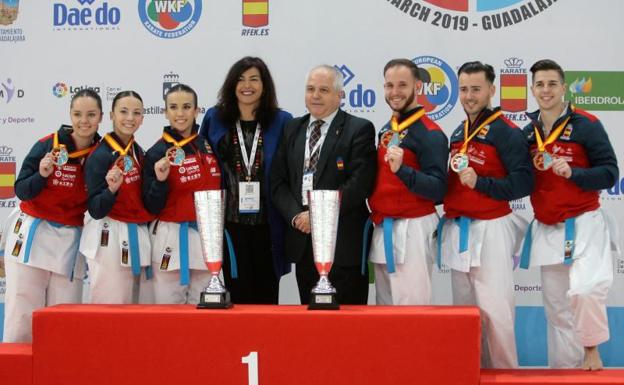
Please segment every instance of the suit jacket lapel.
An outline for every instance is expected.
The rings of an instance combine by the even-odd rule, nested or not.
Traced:
[[[321,149],[321,151],[317,165],[317,169],[314,180],[315,182],[319,180],[331,154],[333,154],[335,146],[342,132],[345,118],[343,110],[339,110],[329,128]]]
[[[295,136],[292,149],[294,156],[294,163],[293,165],[295,173],[296,180],[299,187],[299,191],[301,191],[302,180],[303,176],[303,169],[305,157],[306,135],[307,127],[309,123],[309,116],[303,118],[294,136]]]

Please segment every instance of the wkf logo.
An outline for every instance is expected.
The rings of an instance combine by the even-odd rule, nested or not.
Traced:
[[[242,24],[247,27],[251,27],[254,28],[266,26],[269,24],[269,0],[243,0],[243,19]]]
[[[0,199],[10,199],[15,197],[14,186],[16,175],[16,158],[12,154],[14,149],[3,144],[0,148]]]

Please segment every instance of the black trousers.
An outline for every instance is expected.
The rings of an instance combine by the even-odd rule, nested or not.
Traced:
[[[238,279],[231,279],[230,258],[226,243],[224,241],[224,260],[223,269],[225,284],[231,295],[232,303],[243,304],[277,304],[279,299],[279,280],[276,276],[273,265],[273,260],[271,250],[271,242],[269,226],[265,224],[259,225],[244,225],[227,221],[225,226],[231,237],[237,262],[238,274]]]
[[[368,274],[362,275],[360,266],[341,266],[333,265],[328,278],[333,286],[336,288],[336,296],[339,304],[367,304],[369,287],[368,280]],[[311,289],[315,286],[319,279],[319,275],[313,262],[312,249],[311,243],[308,243],[307,249],[302,261],[296,264],[296,277],[300,299],[302,304],[309,304]]]

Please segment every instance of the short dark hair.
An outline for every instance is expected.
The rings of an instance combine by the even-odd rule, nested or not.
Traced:
[[[101,98],[97,92],[91,89],[83,89],[78,92],[74,94],[71,100],[70,105],[70,109],[73,108],[74,102],[77,99],[81,97],[87,97],[91,98],[95,100],[100,111],[102,111],[102,102]]]
[[[140,95],[136,92],[132,90],[125,90],[127,91],[122,91],[117,94],[114,98],[112,102],[112,105],[111,110],[115,110],[114,109],[117,103],[121,98],[128,97],[132,97],[136,98],[142,102],[140,103],[144,103]]]
[[[189,86],[185,84],[179,83],[172,87],[168,90],[165,96],[165,106],[167,106],[168,96],[173,93],[178,92],[182,92],[189,93],[193,96],[194,106],[196,109],[198,106],[198,98],[196,92]]]
[[[219,113],[219,117],[225,124],[232,125],[239,119],[240,115],[236,93],[236,87],[240,77],[243,73],[251,68],[258,69],[262,83],[263,91],[260,99],[260,103],[255,113],[255,117],[262,128],[268,128],[278,109],[278,105],[275,87],[271,74],[266,64],[261,58],[246,56],[234,63],[230,69],[219,92],[218,101],[216,106]]]
[[[459,69],[458,72],[458,77],[463,73],[468,74],[472,74],[482,72],[484,72],[486,78],[489,82],[493,84],[496,77],[494,69],[491,65],[483,63],[479,61],[472,61],[464,63]]]
[[[422,80],[420,76],[419,69],[417,65],[412,61],[408,59],[402,58],[393,59],[388,62],[384,67],[383,73],[384,77],[387,71],[387,70],[393,67],[402,66],[407,67],[411,72],[413,77],[418,80]]]
[[[536,73],[536,72],[543,71],[553,70],[557,72],[559,76],[562,83],[565,83],[565,76],[564,72],[562,68],[559,64],[552,60],[548,59],[543,59],[537,61],[531,66],[530,71],[532,74],[532,82],[534,78]]]

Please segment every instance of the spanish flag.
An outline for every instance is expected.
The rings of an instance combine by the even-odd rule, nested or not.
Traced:
[[[0,162],[0,199],[9,199],[15,197],[14,186],[15,180],[16,166],[16,162]]]
[[[500,81],[500,104],[502,110],[510,112],[521,112],[526,110],[527,106],[527,74],[501,74]]]
[[[268,9],[269,5],[268,0],[243,0],[243,25],[249,27],[254,27],[254,28],[268,25]]]

